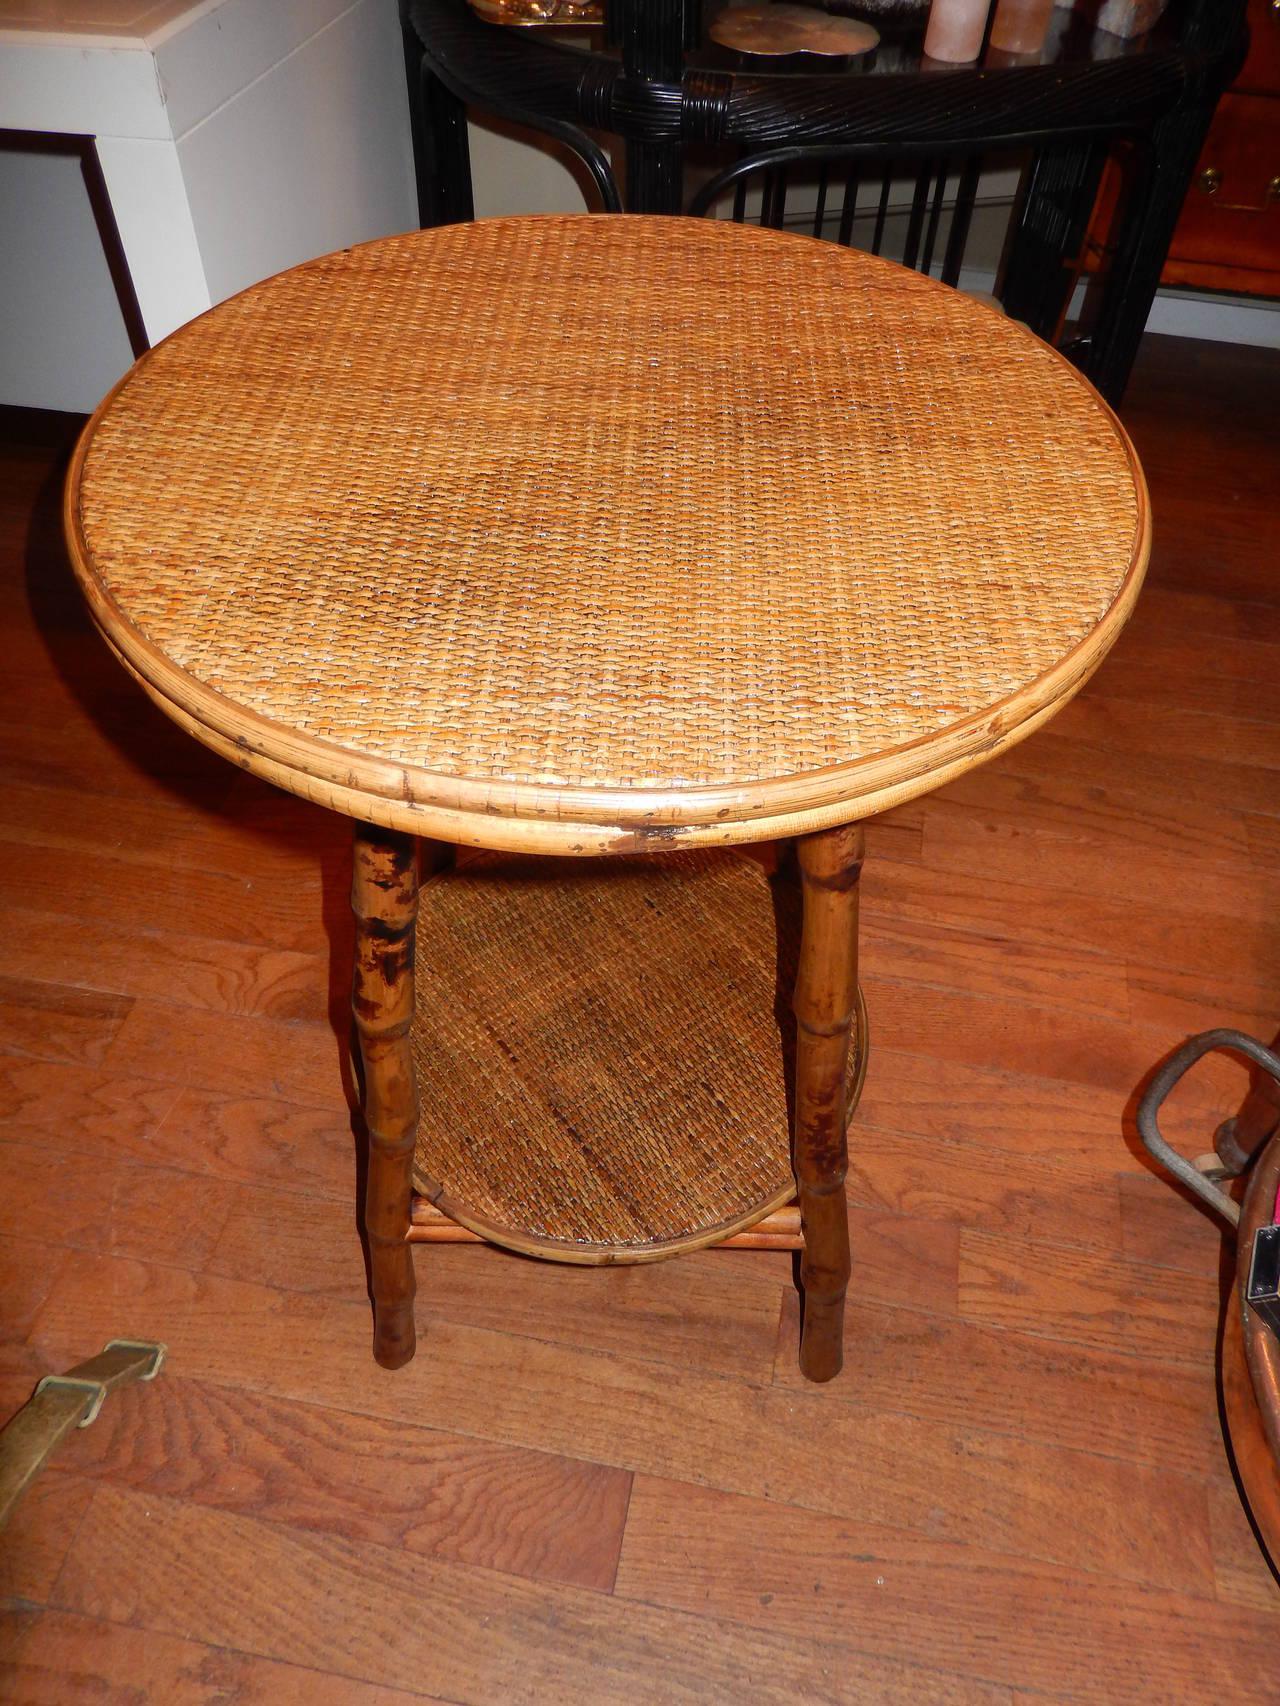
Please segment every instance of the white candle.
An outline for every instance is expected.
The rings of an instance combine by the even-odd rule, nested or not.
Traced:
[[[965,63],[975,60],[980,52],[991,0],[933,0],[929,15],[924,44],[924,54],[931,59],[956,63]]]

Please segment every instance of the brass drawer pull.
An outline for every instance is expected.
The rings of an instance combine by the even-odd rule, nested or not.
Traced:
[[[73,1428],[89,1426],[96,1418],[107,1393],[134,1380],[150,1381],[157,1376],[164,1360],[166,1347],[158,1342],[112,1339],[100,1353],[61,1375],[47,1375],[39,1381],[30,1400],[0,1432],[0,1529],[4,1526],[20,1499],[54,1450]]]

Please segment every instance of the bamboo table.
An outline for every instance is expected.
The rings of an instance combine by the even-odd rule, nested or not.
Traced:
[[[1088,679],[1137,597],[1149,547],[1147,498],[1131,446],[1112,415],[1062,358],[993,311],[889,263],[804,238],[708,221],[597,217],[489,221],[411,234],[325,257],[254,287],[185,327],[141,360],[90,421],[71,467],[65,518],[75,566],[101,632],[153,699],[197,739],[253,773],[355,818],[355,996],[370,1152],[366,1210],[378,1361],[396,1367],[414,1354],[412,1241],[471,1233],[534,1255],[591,1263],[647,1261],[739,1236],[802,1245],[802,1369],[817,1381],[837,1373],[850,1259],[844,1193],[847,1118],[866,1055],[855,964],[861,820],[955,777],[1035,730]],[[745,854],[749,844],[795,841],[800,883]],[[768,1229],[796,1196],[803,1237]],[[774,1013],[794,974],[794,1028]]]

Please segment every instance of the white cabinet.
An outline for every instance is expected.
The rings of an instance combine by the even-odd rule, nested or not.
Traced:
[[[88,410],[129,362],[128,328],[103,257],[85,177],[100,182],[114,227],[144,336],[152,344],[203,309],[269,274],[329,250],[411,227],[417,223],[397,0],[0,0],[0,128],[9,133],[0,154],[0,295],[10,306],[0,330],[0,403]]]

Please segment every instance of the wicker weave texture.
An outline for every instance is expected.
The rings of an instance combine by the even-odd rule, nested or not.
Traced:
[[[1024,694],[1104,624],[1146,547],[1140,481],[1118,424],[1062,360],[1020,328],[928,279],[833,244],[716,222],[593,217],[490,221],[407,235],[326,257],[259,285],[189,325],[144,360],[92,426],[71,511],[82,571],[102,593],[112,639],[145,677],[153,653],[179,669],[189,710],[235,740],[239,713],[301,740],[404,767],[391,792],[432,801],[432,777],[472,786],[682,791],[771,783],[924,746],[947,730]]]
[[[422,891],[417,954],[417,1018],[413,1039],[421,1105],[416,1171],[417,1187],[456,1217],[520,1248],[545,1239],[633,1258],[656,1244],[708,1235],[792,1194],[782,1037],[774,1000],[780,983],[789,990],[796,931],[784,914],[777,929],[771,885],[756,861],[697,852],[650,860],[481,859],[429,882]]]

